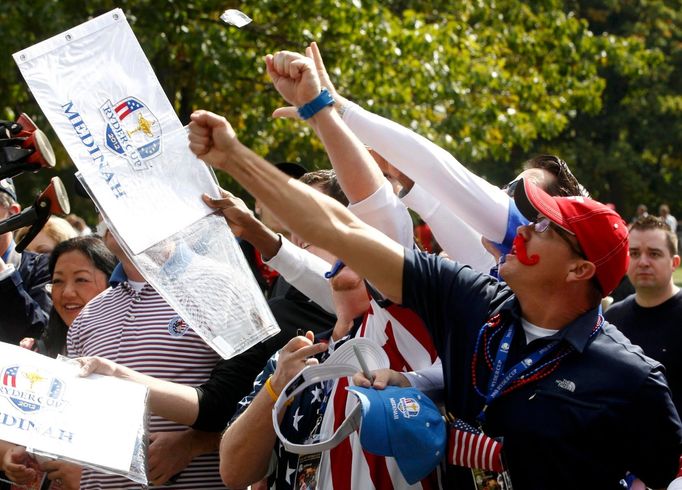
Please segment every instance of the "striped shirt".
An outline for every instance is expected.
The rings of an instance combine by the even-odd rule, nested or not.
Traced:
[[[191,386],[199,385],[207,380],[212,370],[220,358],[201,338],[182,321],[174,311],[152,287],[145,284],[138,293],[127,281],[105,291],[91,301],[81,312],[68,331],[67,346],[69,357],[92,356],[101,356],[145,374],[162,379]],[[174,484],[157,488],[186,489],[212,489],[224,488],[219,475],[219,460],[218,451],[197,457],[182,471]],[[135,489],[143,487],[123,477],[104,474],[84,467],[80,489]],[[181,431],[187,427],[157,416],[152,415],[150,419],[150,432]]]

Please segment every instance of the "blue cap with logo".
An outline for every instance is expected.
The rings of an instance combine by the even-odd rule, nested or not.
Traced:
[[[360,432],[360,442],[364,449],[373,454],[394,457],[401,472],[408,483],[413,484],[428,476],[444,457],[446,448],[446,429],[444,420],[435,403],[420,391],[414,388],[402,388],[389,386],[382,390],[352,386],[347,389],[357,396],[362,406],[363,417]]]

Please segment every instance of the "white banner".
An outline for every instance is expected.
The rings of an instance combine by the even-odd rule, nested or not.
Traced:
[[[203,191],[217,196],[217,187],[205,165],[190,152],[184,128],[174,111],[121,10],[117,9],[14,54],[14,58],[36,99],[100,204],[133,254],[137,254],[213,212],[199,199]]]
[[[132,459],[135,453],[139,428],[145,417],[147,390],[145,386],[109,376],[92,375],[86,378],[78,377],[78,366],[50,358],[10,344],[0,343],[0,439],[25,446],[30,450],[112,470],[124,474],[130,470]]]
[[[14,58],[36,99],[78,168],[82,181],[115,235],[144,277],[200,336],[225,359],[280,331],[231,232],[221,216],[215,216],[199,197],[205,192],[217,197],[218,189],[210,169],[194,156],[188,148],[188,138],[121,10],[117,9],[14,54]]]

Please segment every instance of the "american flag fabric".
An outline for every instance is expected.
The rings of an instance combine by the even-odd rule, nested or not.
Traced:
[[[358,433],[353,433],[335,448],[322,454],[319,470],[320,480],[328,483],[324,490],[434,490],[443,488],[436,471],[423,480],[413,485],[408,484],[400,471],[394,458],[379,456],[363,451]],[[437,354],[427,330],[417,315],[409,309],[393,304],[383,307],[373,297],[370,302],[370,308],[364,322],[355,336],[368,338],[376,342],[388,355],[390,368],[401,371],[431,367],[437,358]],[[345,419],[357,403],[345,388],[349,385],[349,378],[340,378],[331,394],[329,407],[325,412],[322,424],[322,431],[327,433],[333,432]]]
[[[504,470],[501,457],[502,443],[484,434],[483,432],[460,419],[456,419],[451,423],[448,444],[448,463],[453,465],[471,468],[477,468],[500,473]]]

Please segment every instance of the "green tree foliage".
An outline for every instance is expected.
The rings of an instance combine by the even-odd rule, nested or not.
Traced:
[[[682,201],[675,192],[682,180],[680,162],[680,1],[572,1],[540,0],[535,2],[466,0],[462,1],[263,0],[243,6],[212,1],[112,1],[38,0],[31,2],[1,2],[0,27],[4,35],[3,70],[0,74],[0,118],[12,118],[21,110],[47,125],[10,57],[11,53],[118,6],[123,9],[179,117],[186,123],[193,108],[205,108],[227,115],[242,141],[272,161],[297,160],[312,169],[330,165],[319,142],[302,122],[271,119],[270,113],[283,102],[271,86],[264,70],[263,55],[283,48],[301,52],[310,41],[318,41],[338,90],[366,107],[410,127],[447,149],[473,170],[500,185],[512,178],[526,158],[538,152],[559,152],[596,197],[615,202],[628,213],[639,200],[654,205],[664,198],[676,209],[682,209]],[[227,7],[242,8],[255,22],[239,30],[220,21],[219,14]],[[47,182],[49,171],[16,179],[21,191],[33,193]],[[63,149],[58,149],[61,176],[74,172]],[[224,185],[235,190],[228,177],[220,176]]]
[[[556,146],[579,169],[582,180],[599,200],[616,202],[620,211],[627,218],[633,215],[637,204],[645,203],[654,215],[660,203],[669,202],[674,213],[682,214],[682,171],[682,81],[682,3],[678,0],[619,1],[579,0],[570,5],[575,14],[586,19],[597,40],[601,44],[599,70],[600,77],[607,83],[602,99],[603,109],[595,114],[578,114],[570,128],[557,139]]]

